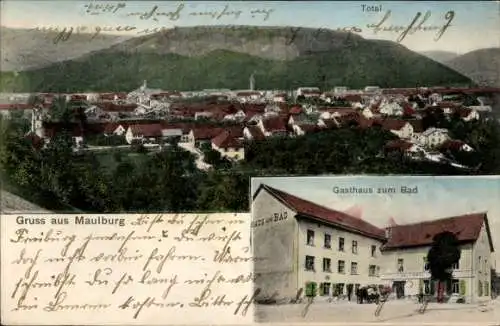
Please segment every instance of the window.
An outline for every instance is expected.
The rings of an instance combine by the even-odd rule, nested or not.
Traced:
[[[378,266],[374,265],[370,265],[369,268],[369,276],[376,276],[376,267]]]
[[[377,266],[376,269],[376,276],[379,276],[380,272],[380,266]]]
[[[330,294],[331,283],[321,283],[321,291],[322,295],[327,296],[331,295]]]
[[[373,245],[371,247],[371,257],[375,257],[376,255],[376,247],[377,246]]]
[[[457,262],[452,265],[452,269],[457,270],[459,269],[459,262]]]
[[[424,280],[424,294],[428,295],[431,294],[431,288],[429,280]]]
[[[452,281],[452,285],[451,289],[453,294],[458,294],[460,293],[460,289],[459,280],[453,279]]]
[[[305,265],[305,269],[308,271],[314,271],[314,260],[315,260],[314,256],[306,256]]]
[[[352,253],[357,254],[358,250],[358,246],[357,241],[352,241]]]
[[[358,274],[357,269],[357,262],[351,262],[351,275],[356,275]]]
[[[338,248],[339,251],[344,251],[344,238],[340,237],[339,239]]]
[[[326,272],[331,272],[331,259],[329,258],[323,258],[323,271]]]
[[[479,273],[483,272],[482,271],[481,260],[481,256],[479,256],[478,259],[478,266],[477,268]]]
[[[324,247],[327,248],[331,248],[331,235],[325,233],[324,238]]]
[[[425,257],[423,258],[424,262],[424,271],[428,271],[430,268],[429,264],[427,260],[427,257]]]
[[[312,230],[307,230],[307,245],[314,246],[314,231]]]
[[[343,274],[345,273],[345,261],[341,260],[339,260],[338,263],[338,273]]]
[[[397,264],[397,268],[398,272],[404,272],[404,260],[400,258],[399,260],[398,258]]]

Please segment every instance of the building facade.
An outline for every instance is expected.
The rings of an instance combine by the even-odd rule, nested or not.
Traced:
[[[446,285],[447,295],[457,294],[467,302],[476,302],[490,297],[492,256],[493,248],[486,213],[474,214],[409,225],[397,225],[383,230],[359,218],[315,204],[266,185],[261,185],[254,195],[252,205],[252,241],[255,256],[266,258],[255,263],[256,287],[261,289],[259,300],[271,297],[278,292],[280,298],[293,298],[311,283],[315,283],[318,296],[354,297],[355,290],[362,285],[391,286],[397,299],[422,293],[432,295],[437,293],[437,284],[430,279],[426,257],[434,236],[444,230],[456,233],[461,245],[461,259],[453,268],[453,280]]]
[[[429,269],[426,259],[434,235],[443,230],[453,232],[457,237],[460,243],[461,255],[459,262],[452,267],[452,280],[446,284],[446,291],[449,295],[454,294],[461,296],[468,302],[476,302],[491,297],[491,275],[493,246],[486,213],[478,213],[414,224],[395,226],[387,229],[387,240],[382,247],[381,264],[383,268],[380,277],[382,281],[391,283],[398,297],[417,295],[420,291],[426,294],[436,294],[436,283],[430,281]]]

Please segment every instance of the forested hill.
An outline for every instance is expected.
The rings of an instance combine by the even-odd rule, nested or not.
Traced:
[[[208,88],[247,89],[250,74],[254,73],[257,89],[289,89],[307,85],[313,85],[327,89],[337,85],[345,85],[353,88],[375,85],[383,87],[414,87],[418,85],[467,85],[471,83],[470,79],[441,64],[391,41],[368,40],[354,34],[325,30],[281,28],[254,28],[250,27],[228,28],[210,28],[195,27],[177,29],[131,39],[104,50],[97,51],[73,60],[64,61],[42,68],[18,73],[2,72],[2,91],[13,92],[43,91],[58,92],[95,91],[125,91],[134,89],[146,79],[151,87],[167,89],[188,90]]]

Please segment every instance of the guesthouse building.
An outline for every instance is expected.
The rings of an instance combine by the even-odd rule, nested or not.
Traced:
[[[252,198],[252,212],[251,233],[254,256],[265,259],[254,262],[255,286],[261,290],[256,301],[264,300],[278,293],[280,298],[293,299],[313,283],[319,296],[351,298],[355,300],[354,292],[361,286],[391,286],[396,298],[413,297],[421,293],[432,296],[437,294],[437,284],[431,281],[426,257],[435,235],[445,231],[454,233],[458,239],[461,250],[461,258],[453,268],[453,278],[446,286],[446,294],[449,298],[454,294],[468,303],[490,299],[492,258],[493,246],[486,213],[471,214],[404,225],[392,225],[384,230],[360,218],[347,213],[328,208],[261,183]]]

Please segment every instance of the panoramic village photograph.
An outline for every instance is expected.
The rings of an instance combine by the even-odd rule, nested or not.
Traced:
[[[497,249],[500,226],[500,177],[381,177],[359,176],[355,177],[265,177],[252,179],[251,233],[254,256],[262,258],[254,263],[255,282],[254,291],[256,304],[255,317],[257,322],[364,322],[384,322],[402,324],[406,322],[455,323],[477,324],[500,321],[500,301],[496,299],[500,291],[500,276],[497,271],[499,256]]]
[[[117,212],[249,212],[248,191],[251,177],[282,175],[391,174],[492,175],[500,173],[499,85],[498,6],[496,2],[375,2],[369,5],[356,2],[191,2],[3,1],[1,26],[0,145],[2,211]]]

